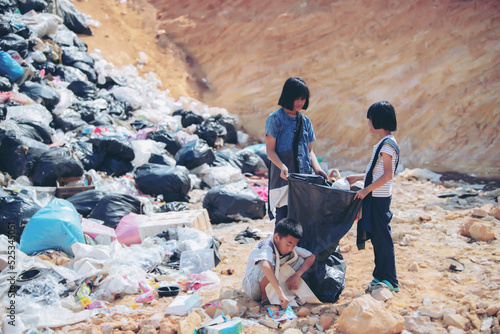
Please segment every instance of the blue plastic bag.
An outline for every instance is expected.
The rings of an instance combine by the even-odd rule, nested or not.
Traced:
[[[15,81],[24,74],[24,71],[20,64],[10,56],[7,52],[1,51],[0,52],[0,75],[7,76],[13,82]]]
[[[21,236],[20,243],[20,250],[29,255],[33,253],[49,249],[60,249],[69,256],[73,257],[73,253],[71,247],[75,242],[85,243],[79,215],[73,205],[69,201],[62,199],[54,198],[51,202],[34,214],[26,226]]]

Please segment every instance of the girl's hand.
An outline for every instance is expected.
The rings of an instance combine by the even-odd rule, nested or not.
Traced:
[[[366,190],[366,188],[359,190],[356,194],[354,199],[360,198],[358,199],[364,199],[369,193],[370,192]]]
[[[282,166],[280,175],[283,179],[288,180],[288,170],[287,166],[283,164],[283,166]]]
[[[328,180],[328,175],[321,169],[316,170],[314,171],[316,175],[319,175],[323,177]]]
[[[349,175],[351,176],[347,176],[346,179],[349,183],[351,185],[359,181],[364,179],[364,175]]]

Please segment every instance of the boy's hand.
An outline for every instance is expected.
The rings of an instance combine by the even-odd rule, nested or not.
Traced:
[[[285,310],[287,308],[290,301],[282,292],[279,296],[279,298],[280,304],[283,310]]]
[[[289,290],[297,290],[300,283],[301,277],[295,274],[288,278],[286,282]]]

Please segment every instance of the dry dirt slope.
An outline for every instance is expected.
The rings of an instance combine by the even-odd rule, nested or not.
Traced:
[[[274,110],[283,83],[288,76],[303,76],[313,93],[309,112],[317,135],[316,151],[334,167],[357,169],[364,167],[373,139],[366,135],[365,113],[368,106],[377,100],[389,100],[395,105],[399,122],[397,136],[402,148],[402,163],[407,167],[426,167],[438,171],[452,170],[484,176],[500,176],[499,136],[500,112],[498,95],[500,78],[499,36],[500,30],[500,4],[497,0],[480,1],[379,0],[327,1],[322,0],[298,1],[190,0],[151,0],[147,3],[129,1],[125,4],[110,0],[103,3],[91,0],[78,4],[82,11],[115,23],[126,20],[125,28],[132,36],[135,50],[143,49],[155,59],[151,66],[161,76],[165,86],[172,84],[174,94],[190,93],[211,105],[223,107],[240,116],[242,125],[253,135],[263,136],[265,117]],[[146,19],[142,36],[138,19],[129,20],[133,6],[140,11]],[[99,6],[108,8],[108,20]],[[176,62],[170,61],[166,53],[174,54]],[[102,34],[103,27],[95,29],[96,37]],[[207,87],[200,85],[202,77],[206,79]],[[116,30],[110,29],[106,33],[112,36]],[[120,45],[118,49],[133,47]],[[160,38],[154,38],[160,29]],[[86,41],[92,46],[92,37]]]

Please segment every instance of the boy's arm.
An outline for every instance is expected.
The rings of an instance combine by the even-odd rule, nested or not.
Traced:
[[[301,278],[301,277],[313,264],[315,260],[315,258],[314,254],[312,254],[306,258],[304,262],[301,266],[295,273],[294,275],[290,276],[287,280],[288,288],[291,290],[295,290],[298,288]]]
[[[265,276],[269,282],[273,287],[277,293],[279,298],[281,307],[285,310],[288,306],[289,301],[285,295],[279,284],[278,280],[275,275],[273,268],[270,262],[262,259],[261,264],[262,262],[261,267],[263,272]]]

